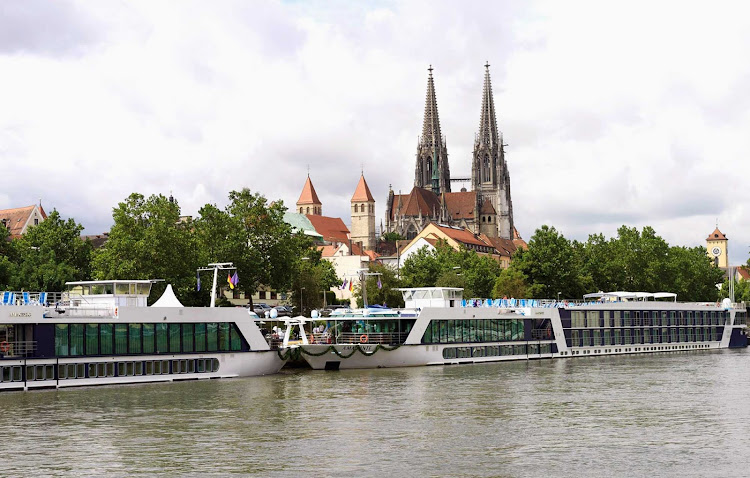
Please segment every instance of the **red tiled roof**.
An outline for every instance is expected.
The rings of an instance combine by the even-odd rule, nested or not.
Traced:
[[[490,200],[486,199],[483,202],[480,214],[489,214],[493,215],[496,214],[496,211]]]
[[[447,209],[449,214],[452,219],[474,219],[474,209],[476,201],[476,191],[465,191],[463,192],[453,192],[444,194]]]
[[[408,195],[395,195],[390,213],[391,219],[395,219],[396,215],[417,216],[421,213],[424,216],[432,216],[435,212],[439,213],[442,208],[441,201],[444,200],[447,211],[452,220],[461,219],[473,219],[476,200],[476,192],[470,191],[445,193],[440,197],[431,191],[423,188],[414,187]],[[401,202],[401,206],[399,209],[399,198]]]
[[[310,177],[308,176],[300,196],[296,204],[313,204],[320,205],[321,203],[313,186]]]
[[[747,268],[749,267],[741,266],[736,268],[737,273],[743,281],[744,280],[750,280],[750,269]]]
[[[319,248],[317,249],[321,251],[321,257],[333,257],[338,248],[338,246],[334,245],[324,245],[322,246],[317,247]]]
[[[481,246],[492,246],[483,241],[466,228],[456,228],[432,223],[447,236],[460,243]]]
[[[361,175],[360,179],[353,196],[350,202],[373,202],[375,201],[372,195],[363,175]]]
[[[513,253],[517,250],[518,247],[513,240],[503,238],[495,237],[491,237],[481,233],[480,237],[486,242],[494,247],[500,255],[504,256],[511,257]]]
[[[344,223],[341,218],[336,218],[309,214],[306,216],[313,226],[316,231],[323,236],[323,240],[334,242],[348,242],[350,232]]]
[[[714,231],[714,232],[709,235],[707,239],[708,240],[728,240],[724,234],[717,227]]]
[[[32,205],[24,207],[2,210],[0,210],[0,221],[4,220],[12,238],[17,238],[21,236],[24,227],[28,221],[30,216],[37,205]],[[39,210],[42,219],[46,219],[47,217],[46,213],[40,205]]]

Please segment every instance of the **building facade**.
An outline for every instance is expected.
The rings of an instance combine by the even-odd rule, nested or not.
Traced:
[[[503,146],[503,138],[498,129],[488,63],[485,74],[480,115],[479,131],[476,135],[471,164],[471,180],[472,190],[451,191],[451,180],[446,141],[441,132],[432,67],[429,71],[423,129],[417,148],[414,185],[409,194],[395,194],[392,187],[389,191],[386,207],[384,231],[397,233],[408,239],[415,238],[431,221],[469,229],[474,233],[513,240],[515,234],[511,196],[510,177]]]

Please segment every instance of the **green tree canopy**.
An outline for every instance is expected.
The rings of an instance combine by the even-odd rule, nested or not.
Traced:
[[[365,282],[366,286],[367,296],[369,304],[377,304],[386,305],[390,307],[403,307],[404,303],[401,292],[395,289],[401,286],[395,270],[393,268],[383,264],[371,263],[368,272],[381,275],[368,276]],[[364,307],[361,289],[357,287],[354,293],[358,307]],[[382,287],[378,288],[378,281],[379,279]]]
[[[84,228],[72,219],[63,220],[57,211],[53,210],[45,220],[29,228],[23,236],[4,246],[12,248],[13,252],[8,251],[15,262],[11,267],[9,260],[0,262],[0,271],[4,270],[10,273],[8,279],[10,288],[40,291],[62,291],[66,281],[86,280],[90,278],[90,267],[92,247],[90,241],[81,240],[80,233]]]
[[[171,201],[162,195],[152,195],[147,199],[139,193],[134,193],[113,209],[114,224],[111,229],[108,241],[99,249],[94,252],[92,268],[96,279],[165,279],[164,283],[155,284],[151,297],[152,301],[157,299],[168,283],[172,284],[178,297],[187,305],[191,303],[195,286],[195,272],[198,261],[197,249],[193,238],[191,221],[181,221],[179,204],[175,201]]]

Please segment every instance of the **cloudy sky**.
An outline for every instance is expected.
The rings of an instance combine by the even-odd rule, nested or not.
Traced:
[[[478,128],[484,65],[489,60],[500,129],[506,140],[516,226],[526,240],[540,224],[553,224],[568,237],[585,240],[590,233],[613,234],[619,225],[651,226],[671,244],[702,245],[716,223],[729,238],[732,263],[746,262],[750,245],[750,196],[745,192],[750,170],[750,8],[740,2],[591,2],[287,1],[136,2],[8,0],[0,3],[0,209],[38,203],[75,219],[92,235],[110,229],[112,208],[132,192],[174,194],[186,215],[195,215],[203,203],[225,205],[228,191],[245,187],[294,206],[309,169],[326,215],[348,218],[349,202],[362,169],[376,200],[379,225],[389,187],[406,192],[412,187],[417,138],[421,131],[428,66],[433,64],[440,116],[453,176],[469,175],[473,138]]]

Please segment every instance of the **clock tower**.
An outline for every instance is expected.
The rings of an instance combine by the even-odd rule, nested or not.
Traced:
[[[728,238],[717,228],[706,238],[706,246],[708,255],[713,261],[716,266],[725,270],[728,266]]]

